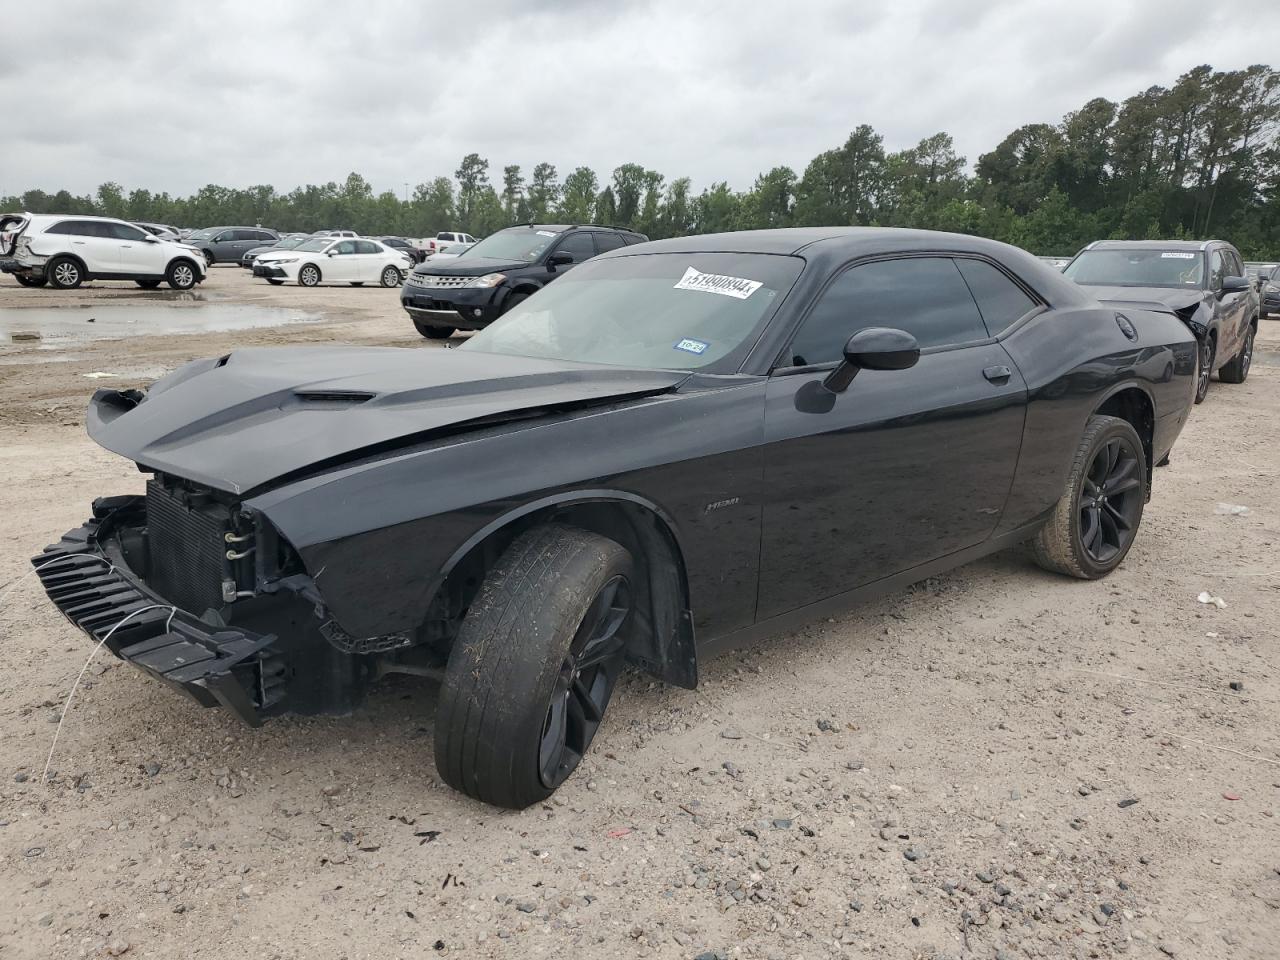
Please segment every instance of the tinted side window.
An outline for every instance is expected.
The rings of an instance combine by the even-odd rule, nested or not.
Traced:
[[[145,232],[137,228],[123,224],[104,224],[112,237],[116,239],[128,241],[141,241],[145,239]]]
[[[52,225],[44,231],[46,234],[67,235],[75,233],[75,221],[63,221]]]
[[[359,254],[374,254],[382,252],[379,245],[370,241],[362,240],[354,241],[355,248],[355,252]]]
[[[992,337],[997,335],[1036,306],[1036,302],[999,270],[987,263],[981,261],[958,258],[955,262],[977,303],[988,332]]]
[[[985,339],[988,335],[973,299],[955,263],[948,258],[930,257],[880,261],[856,267],[840,275],[825,291],[803,323],[790,349],[790,363],[799,366],[836,362],[842,358],[844,344],[853,333],[868,327],[889,327],[905,330],[915,336],[921,348]]]
[[[600,253],[620,248],[624,245],[624,241],[621,235],[617,234],[599,233],[595,233],[595,239],[596,245]]]
[[[1237,255],[1234,251],[1224,251],[1228,260],[1228,273],[1232,276],[1244,276],[1242,264]]]
[[[591,234],[586,232],[572,234],[563,240],[556,248],[555,252],[573,255],[573,263],[579,263],[594,256],[596,252]]]
[[[647,242],[643,236],[637,235],[625,235],[625,242],[629,245],[633,245],[645,242]]]
[[[356,252],[356,242],[352,240],[344,240],[335,245],[331,250],[338,255],[349,255]]]

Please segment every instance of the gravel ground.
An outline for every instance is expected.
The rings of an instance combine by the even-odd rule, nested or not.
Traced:
[[[47,784],[41,776],[60,710],[90,647],[45,601],[32,578],[8,589],[34,552],[83,519],[93,496],[142,490],[138,473],[85,438],[82,412],[88,392],[240,345],[332,341],[436,349],[411,330],[391,290],[270,288],[234,268],[217,268],[196,299],[104,283],[70,294],[0,285],[0,315],[5,308],[64,305],[137,304],[137,322],[123,340],[0,343],[0,591],[0,828],[0,957],[385,958],[449,955],[512,957],[1273,958],[1280,955],[1280,549],[1280,323],[1264,322],[1257,365],[1245,386],[1214,383],[1156,482],[1138,542],[1121,570],[1102,583],[1079,583],[1040,572],[1020,551],[1006,552],[753,649],[705,664],[699,691],[673,690],[636,674],[623,683],[590,757],[550,804],[511,814],[473,803],[437,782],[430,754],[434,688],[402,677],[383,683],[366,706],[347,719],[284,718],[255,731],[189,703],[108,657],[91,664],[65,720]],[[301,308],[319,321],[225,333],[149,336],[156,302],[177,302],[194,311],[217,301]],[[1249,506],[1247,516],[1216,513],[1218,502]],[[1224,609],[1196,602],[1204,590],[1226,600]]]

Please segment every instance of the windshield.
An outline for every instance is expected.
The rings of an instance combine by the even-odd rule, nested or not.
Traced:
[[[306,238],[287,238],[270,245],[270,249],[277,250],[282,250],[293,249],[300,246],[304,242]]]
[[[769,314],[798,277],[804,261],[790,256],[716,253],[630,255],[587,262],[542,290],[469,339],[459,348],[504,354],[653,369],[696,369],[719,365],[722,370],[736,370]]]
[[[295,249],[304,252],[319,252],[325,250],[330,244],[334,242],[332,238],[325,237],[323,238],[312,238],[301,241]]]
[[[1202,287],[1204,274],[1204,258],[1200,252],[1148,249],[1109,249],[1082,252],[1064,271],[1065,275],[1079,284],[1157,287]]]
[[[534,261],[558,235],[558,231],[520,227],[500,231],[480,241],[470,248],[471,255],[478,258],[488,258],[504,260],[519,260]]]
[[[188,234],[186,239],[195,240],[202,240],[211,239],[216,232],[216,228],[211,228],[209,229],[202,229]]]

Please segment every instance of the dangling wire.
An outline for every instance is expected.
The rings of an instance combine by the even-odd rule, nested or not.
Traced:
[[[90,653],[86,661],[67,696],[58,722],[42,776],[42,782],[47,782],[48,774],[61,729],[73,697],[83,677],[94,657],[116,631],[128,621],[139,614],[155,609],[167,609],[171,612],[166,622],[165,632],[167,632],[177,611],[177,607],[167,604],[153,604],[128,613],[107,632]]]

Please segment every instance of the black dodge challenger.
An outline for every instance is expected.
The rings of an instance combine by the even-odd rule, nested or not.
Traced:
[[[594,737],[624,664],[691,689],[702,657],[1027,540],[1041,566],[1087,580],[1110,573],[1135,541],[1154,465],[1167,455],[1193,406],[1197,341],[1172,311],[1104,308],[1084,290],[1021,250],[975,237],[888,229],[814,228],[702,236],[638,245],[594,258],[455,349],[296,348],[247,350],[188,364],[143,391],[98,391],[87,413],[90,436],[148,473],[145,495],[100,498],[89,521],[33,560],[48,594],[71,621],[125,659],[210,706],[221,704],[254,725],[274,713],[350,711],[370,682],[390,671],[436,676],[442,683],[435,726],[435,761],[445,781],[480,800],[517,809],[549,796],[575,768]]]

